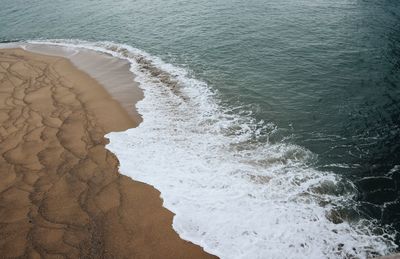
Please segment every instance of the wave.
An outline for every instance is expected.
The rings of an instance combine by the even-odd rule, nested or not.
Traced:
[[[314,154],[302,147],[288,143],[270,143],[267,136],[276,130],[274,124],[256,121],[249,115],[243,115],[221,104],[217,93],[204,82],[191,77],[186,69],[177,67],[132,46],[107,42],[91,42],[76,40],[40,40],[27,43],[57,45],[69,48],[83,48],[103,52],[131,62],[131,69],[144,92],[145,98],[136,105],[144,120],[138,127],[122,132],[106,134],[110,141],[107,148],[118,156],[120,163],[120,172],[134,179],[152,185],[160,191],[166,208],[175,213],[173,227],[182,238],[202,246],[206,251],[223,258],[363,258],[368,256],[388,254],[395,249],[394,234],[378,226],[376,222],[358,217],[346,217],[344,211],[352,210],[357,215],[356,204],[353,198],[357,191],[352,183],[332,173],[319,171],[310,166],[315,158]]]

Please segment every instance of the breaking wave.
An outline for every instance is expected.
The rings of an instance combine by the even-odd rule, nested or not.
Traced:
[[[205,83],[190,76],[187,70],[164,62],[160,59],[131,46],[109,42],[90,42],[75,40],[48,40],[44,41],[29,41],[29,43],[58,45],[68,48],[84,48],[102,52],[130,61],[132,70],[146,97],[136,105],[144,120],[138,127],[122,132],[106,134],[111,143],[106,147],[118,156],[120,163],[120,172],[136,180],[150,184],[159,190],[164,201],[164,206],[176,214],[173,221],[173,227],[182,238],[202,246],[205,250],[222,258],[364,258],[370,256],[387,254],[395,249],[394,234],[378,226],[374,221],[358,216],[357,205],[353,198],[357,191],[352,183],[335,174],[316,170],[312,166],[316,156],[305,148],[285,142],[270,143],[267,137],[277,129],[272,123],[257,121],[247,114],[242,114],[235,109],[221,104],[217,93]]]

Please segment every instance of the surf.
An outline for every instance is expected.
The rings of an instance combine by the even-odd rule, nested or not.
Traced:
[[[143,116],[143,122],[136,128],[106,135],[111,142],[106,147],[116,155],[120,162],[120,172],[134,179],[152,185],[160,191],[166,208],[175,213],[173,227],[182,238],[202,246],[206,251],[223,258],[339,258],[354,257],[365,258],[371,255],[387,254],[395,249],[394,233],[378,225],[375,221],[361,217],[350,219],[341,216],[340,211],[354,209],[357,205],[353,198],[358,192],[351,182],[333,173],[318,171],[312,167],[313,160],[318,159],[313,153],[303,147],[286,142],[270,143],[267,138],[276,128],[272,122],[257,121],[248,113],[235,112],[236,108],[223,105],[217,92],[204,82],[191,76],[188,70],[175,66],[132,46],[108,42],[91,42],[75,40],[42,40],[27,42],[31,44],[46,44],[62,46],[73,50],[81,48],[99,51],[130,62],[132,72],[145,96],[137,105],[138,112]]]

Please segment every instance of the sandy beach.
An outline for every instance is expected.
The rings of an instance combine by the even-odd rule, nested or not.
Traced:
[[[18,49],[0,49],[0,175],[0,258],[213,258],[200,247],[181,239],[171,227],[173,214],[163,207],[159,192],[149,185],[134,181],[118,173],[118,161],[112,153],[105,149],[107,142],[103,135],[113,131],[120,131],[137,126],[141,119],[134,113],[128,113],[126,107],[91,77],[77,68],[66,58],[33,53]],[[129,99],[129,93],[117,92],[121,97]],[[138,100],[137,96],[132,96],[132,100]]]

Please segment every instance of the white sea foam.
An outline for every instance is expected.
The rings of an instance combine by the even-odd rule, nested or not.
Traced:
[[[321,172],[307,166],[307,162],[313,158],[313,154],[301,147],[285,143],[273,144],[257,141],[270,125],[255,122],[251,117],[239,115],[229,112],[220,105],[214,92],[203,82],[189,77],[186,70],[176,67],[133,47],[107,42],[94,43],[72,40],[54,40],[50,41],[32,41],[32,43],[53,44],[73,48],[80,47],[104,52],[131,61],[131,69],[145,94],[145,98],[136,105],[144,120],[139,127],[122,132],[108,134],[111,143],[106,147],[117,155],[121,165],[120,172],[135,179],[155,186],[161,193],[165,207],[175,213],[173,226],[180,236],[204,247],[206,251],[224,258],[341,258],[354,257],[365,258],[370,253],[385,254],[395,247],[390,235],[373,233],[374,223],[366,220],[332,222],[332,210],[338,207],[350,207],[355,190],[352,184],[331,173]]]

